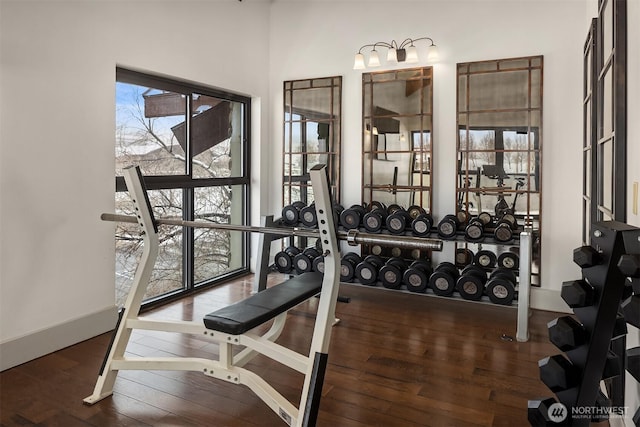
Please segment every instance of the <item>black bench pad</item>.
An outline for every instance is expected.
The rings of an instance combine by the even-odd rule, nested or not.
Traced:
[[[308,272],[292,278],[282,283],[268,288],[234,304],[205,315],[204,322],[206,328],[233,335],[241,334],[268,321],[320,292],[322,285],[323,274],[315,272]]]

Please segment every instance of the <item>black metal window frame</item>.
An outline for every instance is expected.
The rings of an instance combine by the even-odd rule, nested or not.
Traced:
[[[120,67],[116,67],[116,82],[132,84],[178,93],[185,96],[185,119],[187,123],[187,139],[185,167],[185,173],[178,175],[145,176],[145,187],[150,190],[183,189],[183,220],[194,220],[194,193],[195,188],[239,185],[243,187],[243,204],[244,208],[242,223],[246,224],[250,217],[250,155],[251,137],[250,133],[251,107],[251,97],[196,83],[188,82]],[[243,104],[242,155],[242,176],[221,178],[194,178],[192,173],[191,154],[192,139],[190,132],[192,116],[191,109],[191,100],[194,93]],[[142,306],[146,308],[187,295],[195,290],[216,285],[249,272],[250,246],[250,238],[246,232],[243,239],[242,267],[222,275],[196,283],[194,277],[194,228],[183,227],[183,247],[182,268],[183,285],[181,289],[146,300]],[[128,191],[123,176],[115,176],[116,192]]]

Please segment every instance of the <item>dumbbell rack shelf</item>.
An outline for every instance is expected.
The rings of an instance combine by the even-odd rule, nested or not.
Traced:
[[[532,250],[533,230],[527,227],[519,233],[514,232],[514,238],[512,242],[498,242],[489,236],[482,242],[472,242],[476,243],[502,245],[512,245],[514,240],[518,242],[520,249],[520,268],[518,272],[518,283],[516,287],[516,297],[511,305],[501,305],[505,307],[517,307],[517,322],[516,339],[520,342],[526,342],[529,338],[529,307],[531,280]],[[284,237],[267,234],[260,234],[258,251],[259,257],[256,267],[256,280],[253,286],[253,291],[257,292],[265,289],[269,270],[269,263],[271,242]],[[405,292],[411,294],[450,299],[474,303],[497,305],[490,302],[486,296],[482,297],[480,301],[467,300],[456,294],[449,297],[436,295],[431,292],[421,293],[400,289],[389,289],[379,284],[375,286],[362,284],[355,282],[347,282],[351,284],[396,292]],[[261,226],[266,227],[283,227],[280,220],[274,220],[274,216],[264,216]],[[396,237],[415,238],[411,233],[407,232],[403,234],[392,234]],[[425,238],[437,238],[437,232],[434,227]],[[460,238],[442,241],[451,243],[460,242]],[[380,235],[393,235],[386,230],[381,230]],[[339,231],[345,231],[342,227]]]

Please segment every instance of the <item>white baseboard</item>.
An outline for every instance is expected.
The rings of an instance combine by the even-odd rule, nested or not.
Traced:
[[[539,310],[559,312],[564,313],[573,313],[570,307],[565,303],[560,294],[560,290],[554,290],[532,287],[531,290],[530,303],[530,307]]]
[[[96,336],[114,329],[117,321],[117,307],[113,305],[98,312],[60,324],[17,338],[0,343],[0,372],[29,361],[69,346]]]

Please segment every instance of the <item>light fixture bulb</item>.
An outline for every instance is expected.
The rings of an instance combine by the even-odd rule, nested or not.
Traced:
[[[431,61],[437,61],[439,58],[438,50],[436,45],[433,44],[428,47],[427,54],[427,59]]]
[[[406,48],[406,62],[409,63],[415,63],[419,61],[418,56],[417,48],[412,45]]]
[[[376,67],[381,65],[379,58],[378,53],[375,49],[373,50],[372,50],[369,56],[368,66],[371,67]]]
[[[366,68],[364,59],[364,55],[361,53],[357,53],[355,56],[353,69],[356,70],[361,70]]]
[[[397,52],[395,48],[389,48],[387,54],[387,62],[393,63],[397,63],[398,61],[397,56]]]

